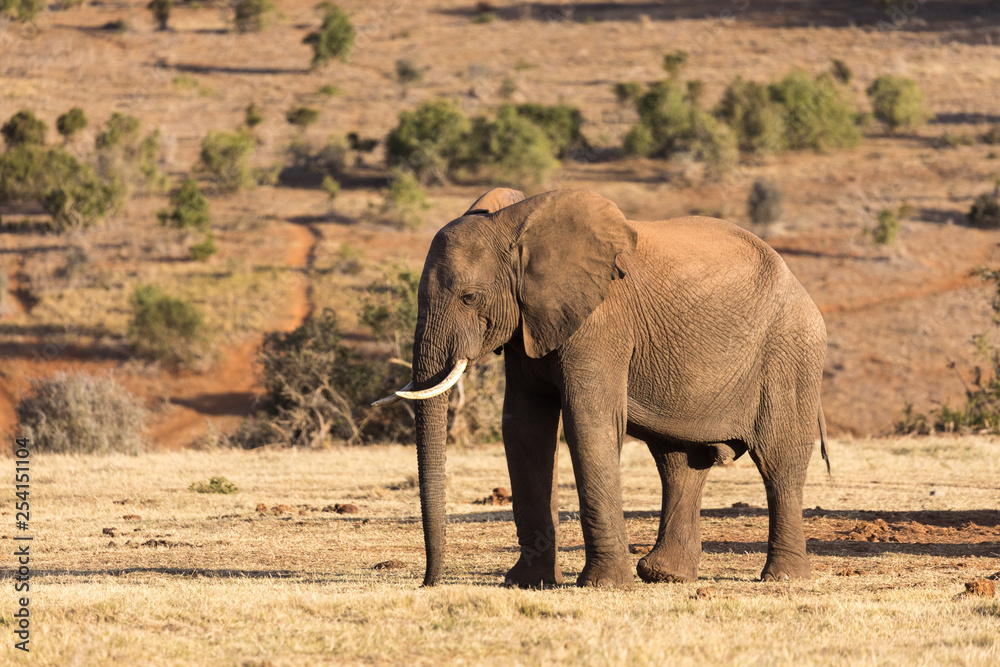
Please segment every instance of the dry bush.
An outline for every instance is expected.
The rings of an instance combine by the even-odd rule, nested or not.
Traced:
[[[31,379],[29,395],[22,397],[15,408],[19,437],[26,437],[41,450],[62,453],[81,453],[104,454],[119,453],[136,454],[146,449],[143,431],[145,426],[146,412],[137,399],[110,377],[97,377],[81,373],[71,375],[61,372],[48,379]]]

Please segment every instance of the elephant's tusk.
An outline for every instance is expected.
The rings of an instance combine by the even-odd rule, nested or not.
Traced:
[[[379,399],[371,404],[372,407],[379,407],[392,404],[402,400],[399,396],[393,394],[380,399]],[[399,391],[406,391],[412,387],[412,382],[410,382],[402,389]]]
[[[424,390],[416,391],[409,391],[405,388],[396,392],[396,396],[408,399],[428,399],[441,394],[445,392],[458,382],[468,363],[468,359],[463,359],[459,361],[451,372],[442,382],[435,386]]]

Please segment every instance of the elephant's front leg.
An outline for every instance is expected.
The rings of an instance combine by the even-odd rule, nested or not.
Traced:
[[[627,553],[628,541],[622,506],[620,480],[620,452],[625,430],[627,404],[624,383],[608,382],[606,377],[586,383],[586,389],[575,391],[571,386],[564,397],[563,410],[564,429],[572,456],[579,498],[582,528],[585,544],[586,564],[577,581],[578,586],[604,586],[630,589],[634,580]]]
[[[526,392],[509,379],[505,393],[502,429],[513,498],[513,510],[520,549],[520,559],[506,575],[505,585],[532,588],[563,583],[563,578],[558,562],[558,520],[556,450],[560,409],[558,398]]]

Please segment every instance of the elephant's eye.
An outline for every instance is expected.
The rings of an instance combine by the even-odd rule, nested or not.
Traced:
[[[461,295],[460,299],[463,303],[470,306],[475,305],[479,299],[479,295],[475,292],[466,292]]]

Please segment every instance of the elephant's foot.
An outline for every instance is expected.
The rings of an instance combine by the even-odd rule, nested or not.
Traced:
[[[529,560],[522,555],[516,564],[508,572],[505,577],[504,586],[520,588],[543,588],[547,586],[553,586],[562,584],[564,580],[561,570],[552,558],[544,562],[538,559]]]
[[[577,580],[577,587],[598,587],[615,588],[625,590],[631,590],[634,582],[634,576],[627,560],[623,558],[620,563],[610,564],[599,564],[587,563]]]
[[[656,583],[660,582],[675,583],[693,581],[697,579],[697,560],[690,562],[683,562],[681,558],[671,557],[664,549],[655,549],[640,560],[636,567],[637,573],[642,580],[648,583]]]
[[[808,560],[804,555],[791,553],[769,555],[760,577],[761,582],[774,582],[787,581],[791,579],[809,579],[811,575],[811,568]]]

